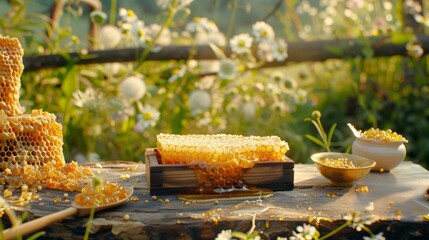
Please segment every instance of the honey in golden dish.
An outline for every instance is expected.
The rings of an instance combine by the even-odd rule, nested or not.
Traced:
[[[222,193],[240,190],[250,190],[250,187],[244,182],[242,177],[245,170],[253,167],[257,161],[284,161],[286,153],[289,149],[287,142],[283,141],[278,136],[248,136],[223,134],[209,135],[189,135],[159,134],[157,137],[157,146],[163,164],[185,164],[194,169],[196,174],[197,180],[201,187],[199,192],[204,193],[218,192]]]
[[[6,37],[0,35],[0,174],[0,185],[8,185],[7,195],[14,190],[26,186],[36,189],[50,188],[54,189],[72,191],[81,190],[88,177],[93,175],[89,168],[83,168],[74,162],[66,165],[62,149],[63,141],[62,128],[61,124],[57,123],[55,115],[41,110],[34,110],[28,114],[24,114],[24,109],[20,106],[19,101],[20,77],[24,68],[22,61],[23,54],[23,50],[18,39]]]
[[[93,182],[89,182],[82,190],[80,194],[76,195],[75,200],[78,205],[85,207],[94,207],[114,203],[119,202],[119,201],[128,197],[130,193],[126,189],[115,183],[110,182],[106,182],[99,184],[94,184]]]
[[[335,159],[329,158],[324,158],[323,160],[322,158],[320,162],[325,165],[333,167],[346,168],[356,168],[356,167],[352,161],[346,158],[339,158]]]

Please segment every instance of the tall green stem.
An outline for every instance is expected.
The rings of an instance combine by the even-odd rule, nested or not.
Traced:
[[[227,37],[228,40],[231,36],[235,22],[238,6],[238,0],[235,0],[233,4],[232,12],[231,16],[227,33],[226,37]]]
[[[110,25],[115,25],[116,17],[117,2],[116,0],[112,0],[111,2],[110,11],[110,19],[109,21]]]
[[[154,47],[156,42],[160,37],[162,33],[171,23],[173,19],[177,12],[177,0],[174,0],[169,8],[168,14],[159,31],[152,41],[149,42],[138,62],[135,68],[138,72],[140,69],[144,61]]]
[[[340,231],[345,228],[349,226],[350,224],[349,220],[348,222],[345,223],[339,227],[335,229],[326,235],[320,238],[319,239],[319,240],[323,240],[328,238],[332,236]]]

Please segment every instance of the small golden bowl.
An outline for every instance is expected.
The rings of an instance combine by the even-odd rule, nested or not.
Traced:
[[[376,162],[368,158],[356,155],[336,152],[322,152],[311,155],[311,159],[315,162],[317,168],[321,174],[321,175],[330,180],[332,184],[337,185],[343,186],[347,186],[351,185],[353,181],[360,179],[368,174],[373,167],[375,166]],[[348,164],[348,166],[343,165],[345,160]]]

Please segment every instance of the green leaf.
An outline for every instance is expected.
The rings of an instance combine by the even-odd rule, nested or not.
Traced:
[[[210,48],[211,48],[219,60],[220,59],[226,59],[226,56],[221,49],[214,44],[213,43],[209,43]]]
[[[28,238],[26,239],[29,240],[34,240],[44,235],[45,235],[46,232],[42,231],[40,232],[38,232],[34,234]]]
[[[324,148],[326,147],[323,142],[319,139],[311,135],[306,134],[305,137],[312,141],[320,146]]]
[[[328,145],[328,146],[330,145],[332,138],[334,132],[336,127],[336,123],[334,123],[331,127],[328,133],[328,139],[327,137]]]

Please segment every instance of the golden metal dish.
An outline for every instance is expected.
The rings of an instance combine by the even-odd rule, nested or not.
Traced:
[[[368,174],[375,165],[375,161],[368,158],[356,155],[336,152],[321,152],[321,153],[312,154],[311,158],[315,164],[321,175],[328,179],[335,185],[347,186],[352,184],[353,181],[360,179]],[[334,161],[338,159],[342,160],[346,159],[352,163],[354,167],[342,167],[332,166],[333,164],[326,165],[324,162],[328,161],[325,159],[329,159],[330,161]]]

